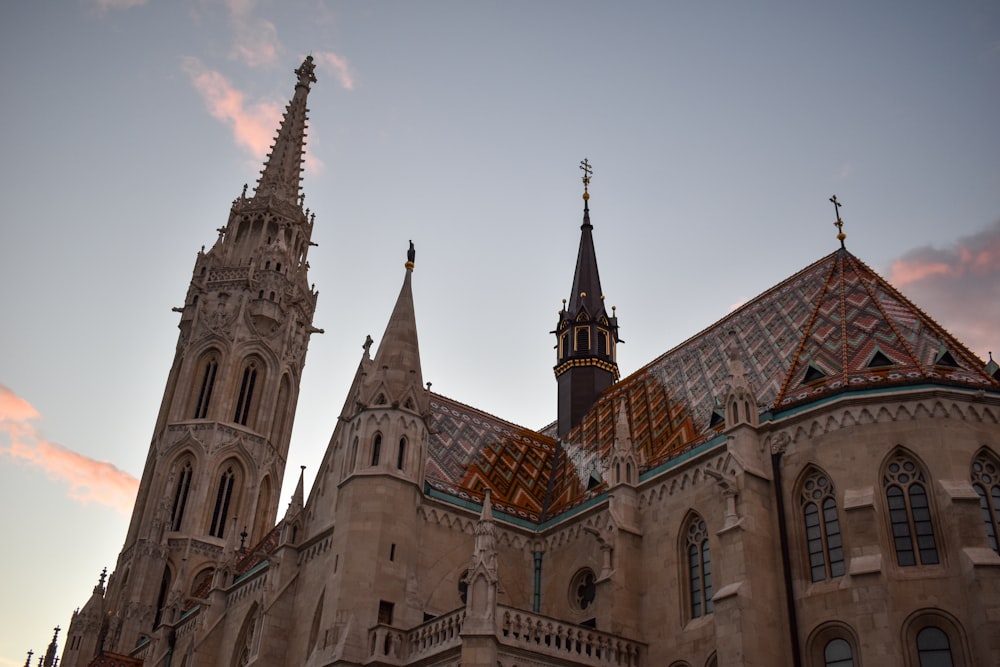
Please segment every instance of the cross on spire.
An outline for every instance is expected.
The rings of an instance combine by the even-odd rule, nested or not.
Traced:
[[[839,210],[842,204],[838,200],[836,195],[834,195],[828,200],[835,205],[836,220],[833,224],[838,228],[837,238],[840,242],[843,249],[845,247],[844,240],[846,239],[846,235],[842,230],[844,223],[840,216]]]
[[[593,171],[592,167],[587,158],[580,162],[580,168],[584,173],[582,180],[585,187],[585,195],[586,195]]]

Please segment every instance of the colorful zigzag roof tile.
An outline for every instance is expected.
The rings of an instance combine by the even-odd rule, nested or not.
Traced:
[[[601,461],[608,455],[615,434],[615,406],[623,404],[639,462],[648,470],[716,436],[725,426],[718,408],[729,379],[726,350],[735,339],[760,411],[775,414],[841,393],[875,388],[925,384],[940,384],[998,391],[1000,386],[974,354],[885,280],[848,251],[839,248],[746,304],[608,389],[568,436],[557,442],[551,428],[539,434],[435,394],[431,401],[432,431],[427,472],[428,484],[446,494],[481,502],[482,487],[490,487],[497,510],[534,522],[545,521],[573,507],[606,488],[600,480]]]

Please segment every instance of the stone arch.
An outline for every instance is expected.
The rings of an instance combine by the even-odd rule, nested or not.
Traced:
[[[921,664],[918,649],[918,642],[921,632],[929,628],[939,628],[947,637],[953,664],[957,667],[968,667],[971,654],[964,629],[956,617],[943,609],[935,608],[923,608],[915,611],[909,615],[902,625],[902,634],[901,639],[905,655],[908,659],[908,664],[917,667]]]
[[[818,665],[826,665],[829,650],[843,650],[843,646],[838,646],[836,642],[846,642],[854,665],[860,665],[859,643],[857,634],[850,625],[841,621],[834,620],[822,622],[812,629],[806,641],[806,651],[809,658],[809,664]]]

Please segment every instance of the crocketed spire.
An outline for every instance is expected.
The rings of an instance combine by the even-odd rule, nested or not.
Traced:
[[[298,76],[294,94],[286,109],[274,143],[267,158],[255,191],[255,196],[265,196],[272,195],[284,201],[295,204],[299,201],[301,175],[304,151],[308,110],[306,104],[311,83],[317,82],[314,73],[315,67],[312,56],[307,56],[300,67],[294,71]]]

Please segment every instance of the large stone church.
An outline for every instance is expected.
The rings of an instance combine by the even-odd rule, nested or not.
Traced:
[[[624,379],[616,366],[619,320],[605,308],[592,232],[586,163],[579,251],[569,294],[555,324],[557,420],[537,432],[438,394],[423,383],[413,300],[414,246],[408,249],[399,293],[381,339],[367,343],[309,495],[301,478],[285,511],[280,491],[317,296],[306,275],[313,223],[300,193],[308,94],[315,80],[313,59],[306,58],[255,190],[237,197],[213,247],[198,253],[179,320],[179,337],[126,538],[113,572],[71,618],[60,666],[145,665],[152,667],[386,665],[550,666],[977,666],[1000,665],[1000,368],[984,362],[852,253],[840,246]]]

